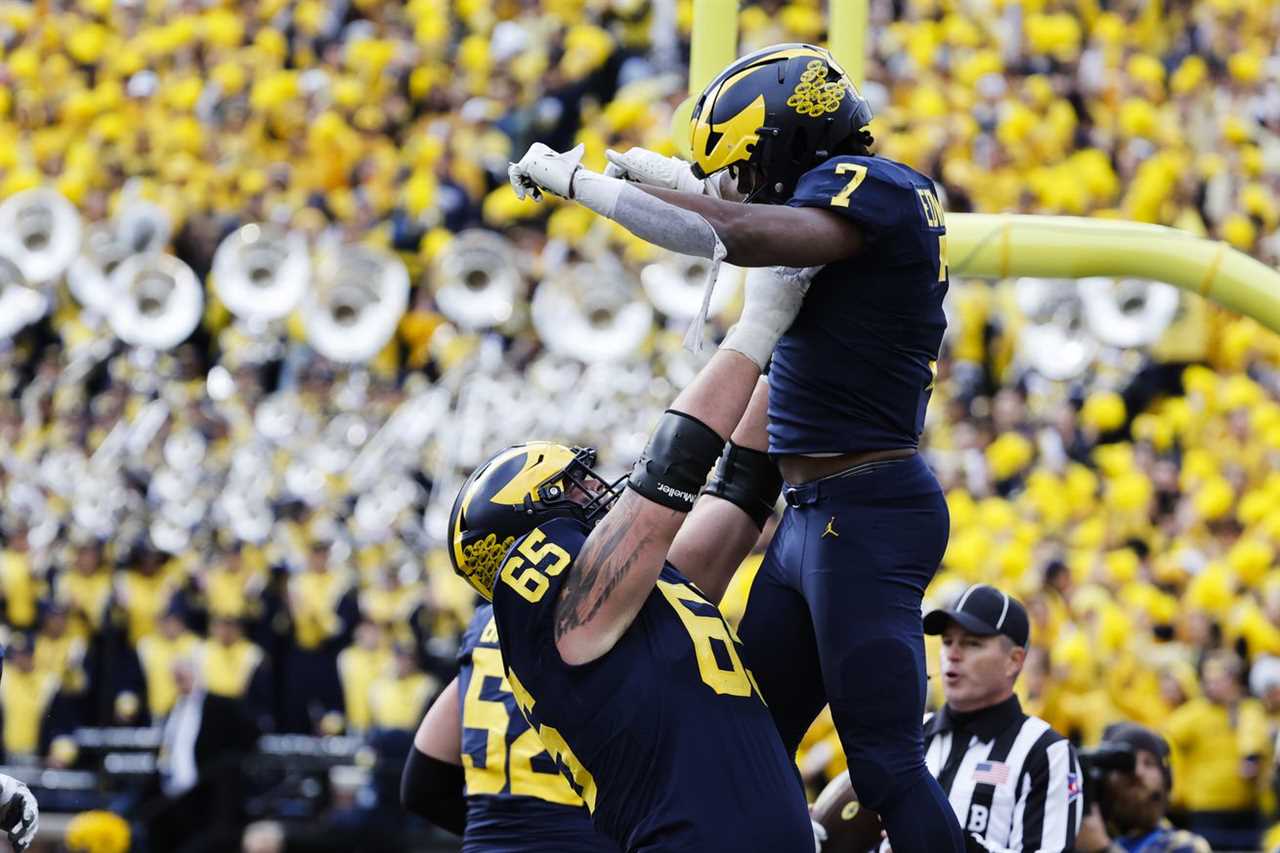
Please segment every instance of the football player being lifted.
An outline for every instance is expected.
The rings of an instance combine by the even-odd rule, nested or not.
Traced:
[[[690,164],[640,149],[610,156],[609,175],[581,168],[581,147],[562,155],[536,144],[509,172],[517,193],[546,191],[571,198],[667,250],[745,265],[822,266],[796,319],[777,343],[769,378],[768,449],[784,476],[787,509],[753,586],[740,630],[746,653],[788,752],[794,749],[823,704],[830,703],[859,799],[880,814],[897,853],[935,853],[964,849],[962,835],[943,792],[924,766],[921,725],[926,683],[920,602],[945,550],[950,522],[941,488],[917,451],[945,324],[942,304],[948,285],[944,216],[932,180],[902,164],[870,154],[870,108],[828,50],[790,43],[760,50],[735,62],[708,85],[692,109]]]
[[[739,651],[738,642],[713,603],[758,535],[781,489],[781,479],[766,453],[767,390],[759,372],[800,306],[809,273],[759,268],[748,277],[743,314],[713,357],[662,416],[626,482],[608,483],[593,471],[595,452],[542,441],[499,451],[471,475],[456,498],[449,524],[454,569],[491,602],[507,681],[518,705],[574,791],[588,805],[596,828],[627,851],[682,853],[731,850],[747,853],[805,853],[814,849],[814,837],[799,777]]]

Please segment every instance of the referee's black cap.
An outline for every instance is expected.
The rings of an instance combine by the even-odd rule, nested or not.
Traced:
[[[935,609],[924,616],[924,633],[934,635],[943,633],[949,623],[955,622],[971,634],[982,636],[1001,634],[1007,637],[1016,645],[1024,648],[1028,646],[1030,629],[1027,613],[1023,605],[1015,598],[990,585],[979,584],[968,587],[950,608]]]

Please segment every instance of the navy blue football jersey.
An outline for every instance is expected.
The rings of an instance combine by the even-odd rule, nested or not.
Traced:
[[[942,305],[948,287],[945,220],[932,180],[907,166],[877,156],[838,156],[802,175],[788,206],[823,208],[855,222],[867,239],[863,250],[853,258],[828,265],[816,276],[796,320],[776,346],[770,371],[769,426],[771,454],[838,453],[917,447],[946,322]]]
[[[491,606],[480,606],[464,636],[459,655],[459,686],[462,708],[462,758],[464,766],[467,817],[463,853],[515,853],[520,850],[547,853],[617,853],[619,847],[596,831],[583,801],[571,788],[518,708],[505,674]]]
[[[508,679],[521,708],[593,814],[596,827],[629,851],[771,853],[804,853],[813,849],[812,831],[797,770],[784,749],[754,680],[744,664],[737,639],[718,611],[685,577],[668,564],[632,625],[606,655],[590,663],[572,667],[559,658],[554,639],[555,603],[589,530],[571,519],[556,519],[530,532],[508,553],[495,584],[494,607]]]

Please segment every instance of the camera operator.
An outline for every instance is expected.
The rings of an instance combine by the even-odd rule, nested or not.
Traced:
[[[1202,853],[1211,849],[1202,837],[1172,827],[1165,819],[1172,782],[1169,745],[1160,735],[1137,724],[1125,722],[1108,726],[1098,747],[1080,752],[1080,761],[1086,775],[1086,799],[1088,811],[1076,840],[1076,853]]]

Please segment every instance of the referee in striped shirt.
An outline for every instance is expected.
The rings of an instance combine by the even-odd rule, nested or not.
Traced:
[[[924,633],[942,635],[941,672],[947,704],[925,722],[926,764],[947,794],[972,850],[1054,853],[1071,850],[1082,819],[1082,776],[1072,744],[1042,720],[1024,713],[1013,689],[1024,662],[1029,638],[1029,621],[1022,603],[988,584],[969,587],[951,608],[934,610],[924,617]]]

